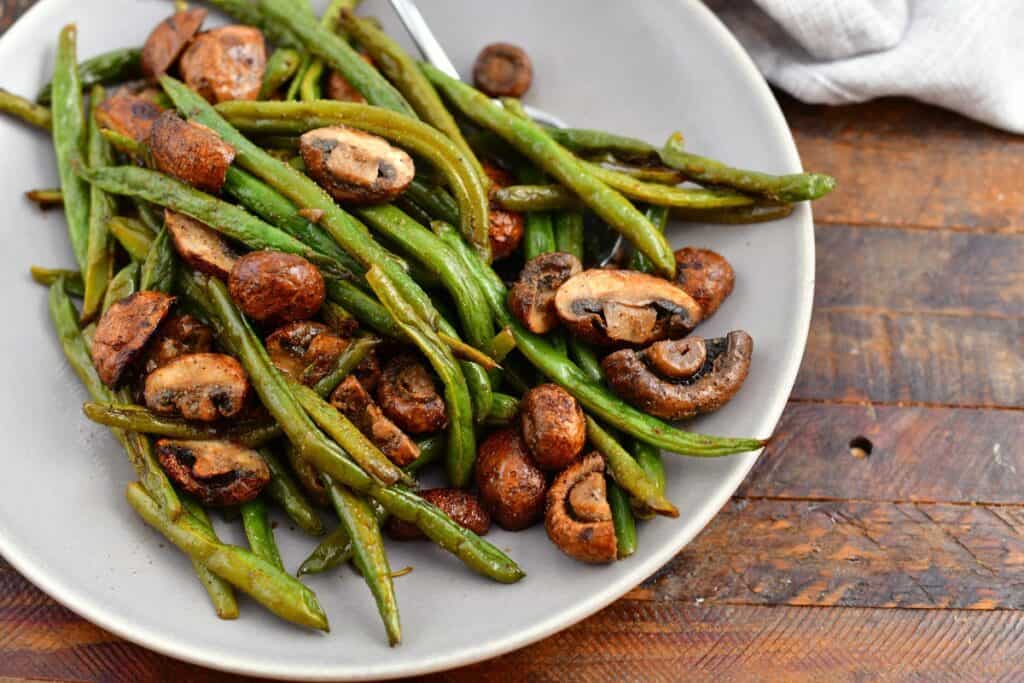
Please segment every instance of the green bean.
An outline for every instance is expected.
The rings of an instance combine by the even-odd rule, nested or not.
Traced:
[[[260,496],[241,505],[241,512],[244,531],[252,552],[281,571],[285,570],[273,533],[269,518],[267,505]]]
[[[82,281],[81,274],[77,271],[62,269],[54,269],[35,266],[31,266],[30,271],[33,280],[39,284],[44,285],[49,287],[59,279],[63,280],[66,293],[72,296],[81,297],[84,295],[84,284]]]
[[[140,141],[108,128],[101,128],[100,133],[114,149],[121,153],[132,157],[137,161],[150,168],[154,166],[149,149],[145,142]]]
[[[250,596],[276,615],[295,624],[325,631],[329,630],[327,620],[313,592],[297,580],[251,552],[215,541],[204,534],[202,524],[189,515],[182,515],[176,522],[167,516],[141,486],[131,482],[127,488],[126,495],[129,503],[144,520],[191,558],[203,562],[210,571]]]
[[[459,208],[454,199],[442,188],[430,184],[418,177],[414,177],[401,197],[408,198],[423,210],[430,215],[431,219],[442,220],[452,224],[459,224]],[[425,224],[430,224],[428,219]]]
[[[267,464],[271,474],[271,478],[265,490],[266,495],[281,507],[290,519],[300,528],[307,533],[315,536],[323,533],[323,525],[319,515],[307,499],[287,469],[271,448],[264,447],[260,449],[260,453]]]
[[[88,235],[89,231],[89,185],[73,171],[73,163],[84,163],[86,144],[86,122],[80,81],[76,61],[77,29],[73,24],[64,27],[60,33],[53,80],[53,138],[64,201],[64,208],[72,249],[79,267],[84,273],[87,268]]]
[[[351,341],[339,356],[333,369],[313,386],[313,391],[319,396],[326,399],[334,390],[369,354],[381,341],[373,337],[357,337]]]
[[[648,219],[659,231],[664,232],[667,225],[669,211],[667,207],[652,205],[647,208],[645,213]],[[645,273],[650,273],[652,269],[652,265],[649,260],[640,252],[634,250],[631,255],[627,268]]]
[[[116,201],[101,188],[91,184],[90,189],[86,264],[83,274],[85,293],[83,298],[82,315],[83,320],[89,321],[97,314],[110,277],[110,272],[113,266],[108,225],[116,210]],[[90,116],[87,128],[87,155],[89,165],[93,167],[110,165],[113,161],[112,150],[100,133],[100,127],[94,116]],[[105,99],[105,91],[101,85],[95,85],[89,95],[94,108]]]
[[[401,641],[401,630],[397,602],[395,597],[390,567],[384,547],[379,525],[369,505],[363,499],[337,484],[325,475],[323,479],[334,508],[351,541],[353,561],[365,580],[375,600],[388,636],[389,645],[394,646]]]
[[[169,292],[173,286],[177,264],[177,260],[170,234],[164,226],[157,234],[153,241],[152,247],[142,265],[140,286],[145,290]]]
[[[828,175],[816,173],[798,173],[779,176],[734,168],[717,161],[689,153],[684,149],[682,135],[677,132],[671,136],[661,151],[661,159],[666,165],[681,170],[689,179],[702,184],[733,188],[777,202],[793,202],[817,199],[831,192],[835,186],[835,179]]]
[[[755,200],[751,197],[732,190],[716,189],[694,189],[673,187],[664,185],[644,182],[630,175],[588,162],[581,162],[594,177],[632,199],[658,205],[688,209],[700,209],[723,208],[752,205]]]
[[[148,202],[137,198],[132,198],[131,200],[136,209],[140,220],[153,232],[154,236],[158,233],[163,226],[163,212],[158,209]]]
[[[462,112],[475,122],[496,132],[520,152],[579,196],[591,209],[632,243],[651,258],[662,274],[671,277],[675,272],[675,263],[671,248],[667,242],[625,198],[596,177],[587,167],[547,135],[543,129],[529,119],[521,119],[492,102],[484,94],[424,63],[423,68],[428,78],[448,96]]]
[[[59,188],[51,189],[38,189],[30,190],[25,192],[25,197],[36,204],[41,210],[45,210],[63,205],[63,194]]]
[[[469,483],[476,455],[473,415],[466,382],[455,359],[447,347],[430,327],[422,323],[383,271],[374,266],[367,273],[367,281],[409,339],[421,350],[445,385],[445,395],[449,421],[446,465],[449,479],[453,486],[464,487]]]
[[[120,216],[114,216],[108,222],[108,230],[134,261],[144,262],[154,241],[155,235],[141,220]]]
[[[300,62],[295,74],[286,91],[283,100],[286,101],[294,101],[299,99],[302,85],[305,80],[305,76],[313,62],[313,57],[307,52],[303,52],[300,57]]]
[[[495,392],[491,410],[485,422],[490,425],[502,425],[511,423],[518,413],[519,407],[519,400],[516,398],[507,394]]]
[[[52,127],[52,115],[50,110],[12,93],[0,87],[0,112],[9,114],[37,128],[49,131]]]
[[[460,229],[482,255],[489,255],[489,203],[486,185],[469,157],[450,140],[431,126],[381,108],[350,102],[324,101],[308,103],[272,102],[236,102],[222,102],[216,109],[231,122],[246,132],[273,133],[301,133],[320,127],[341,124],[357,128],[386,138],[426,159],[443,174],[459,206]]]
[[[72,368],[79,377],[95,401],[114,402],[116,393],[107,388],[99,378],[92,361],[90,353],[77,324],[78,317],[73,305],[65,293],[63,279],[59,278],[50,288],[49,307],[65,356]],[[149,440],[137,433],[114,429],[113,434],[123,446],[140,480],[172,519],[181,515],[181,506],[178,497],[152,452]]]
[[[617,555],[620,560],[635,553],[637,546],[636,524],[628,498],[622,489],[615,481],[610,479],[607,483],[607,498],[611,512],[617,543]]]
[[[77,66],[82,89],[90,88],[95,85],[104,84],[118,83],[138,78],[141,74],[141,50],[137,48],[120,48],[96,56],[83,61]],[[52,92],[52,81],[42,88],[36,98],[37,102],[42,105],[50,104]]]
[[[340,73],[370,104],[388,109],[409,116],[415,116],[414,110],[399,92],[370,65],[366,63],[346,41],[318,22],[309,14],[293,11],[288,0],[261,0],[259,4],[262,12],[270,19],[298,38],[306,49],[315,54]]]
[[[220,439],[233,441],[252,448],[264,445],[280,437],[282,431],[275,423],[266,421],[233,423],[229,426],[202,424],[176,417],[159,415],[137,405],[102,402],[85,402],[82,410],[90,420],[110,427],[183,440],[201,440]]]
[[[568,210],[555,214],[554,223],[555,240],[557,251],[574,255],[582,262],[583,258],[583,235],[584,231],[583,212],[576,210]]]
[[[402,333],[385,308],[372,297],[363,292],[350,282],[337,280],[327,280],[326,284],[327,298],[331,301],[339,304],[352,313],[359,322],[381,335],[392,338],[400,338]]]
[[[608,153],[621,160],[640,162],[660,161],[657,148],[643,141],[636,139],[596,130],[567,128],[546,128],[547,132],[555,141],[574,152],[583,156],[590,156]]]
[[[395,465],[364,435],[349,421],[347,417],[322,398],[312,389],[293,380],[286,376],[281,376],[296,399],[312,420],[346,452],[363,470],[377,481],[385,485],[389,485],[405,478],[401,470]]]
[[[294,76],[299,67],[301,56],[296,50],[285,47],[276,49],[267,62],[261,87],[259,92],[258,99],[265,100],[269,98],[285,83]]]
[[[603,382],[604,377],[600,362],[593,348],[573,335],[570,335],[568,340],[569,352],[576,364],[584,374],[591,382],[598,383]]]
[[[530,260],[541,254],[553,252],[557,250],[551,213],[531,211],[526,213],[522,245],[524,259]],[[528,165],[519,171],[517,179],[525,183],[535,184],[543,182],[545,175],[532,165]]]
[[[671,214],[674,218],[684,221],[697,222],[713,224],[747,224],[765,222],[783,218],[791,214],[795,206],[791,204],[757,204],[748,206],[717,209],[674,209]]]
[[[493,196],[494,200],[502,208],[510,211],[523,212],[568,209],[578,209],[583,206],[578,197],[569,190],[559,185],[514,185],[495,189]]]
[[[586,160],[595,163],[597,163],[610,170],[627,175],[637,180],[647,182],[671,186],[679,185],[687,180],[684,174],[679,170],[659,165],[633,165],[625,164],[610,154],[599,157],[591,157]]]
[[[460,359],[459,363],[469,394],[472,407],[473,422],[480,424],[485,422],[492,411],[493,403],[493,392],[491,379],[484,367],[475,362]]]
[[[102,304],[102,310],[107,310],[112,304],[129,296],[138,290],[140,269],[138,263],[132,262],[121,269],[110,281],[109,285],[106,290]]]
[[[657,513],[672,517],[678,517],[678,510],[666,499],[663,494],[623,447],[591,417],[587,416],[587,436],[592,445],[605,456],[611,474],[618,485],[636,499]]]
[[[446,437],[443,433],[429,436],[418,441],[417,444],[420,454],[413,462],[405,466],[402,470],[407,474],[414,475],[428,465],[441,459],[446,450]]]
[[[492,356],[495,361],[501,363],[510,352],[515,349],[515,337],[509,327],[504,327],[492,340],[489,346],[492,352]]]
[[[302,76],[301,83],[299,89],[299,99],[304,102],[321,100],[322,96],[321,83],[324,71],[324,62],[320,59],[313,59]]]
[[[631,450],[634,458],[640,467],[654,484],[657,490],[664,493],[666,486],[666,475],[661,450],[658,448],[634,439]],[[634,512],[637,517],[645,519],[653,516],[654,512],[640,502],[634,502]]]
[[[190,560],[196,574],[205,588],[219,618],[227,620],[232,620],[238,617],[238,605],[233,589],[230,584],[219,577],[208,569],[203,562],[197,559]],[[184,496],[182,503],[185,511],[193,517],[196,524],[196,531],[203,533],[212,541],[219,541],[208,516],[205,511],[197,502],[190,498]]]
[[[343,526],[339,526],[322,540],[314,550],[302,563],[297,571],[297,576],[322,573],[338,567],[346,563],[352,558],[353,548],[347,532]]]

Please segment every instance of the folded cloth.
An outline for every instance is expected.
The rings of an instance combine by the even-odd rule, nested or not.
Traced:
[[[883,96],[907,96],[950,109],[992,125],[1024,134],[1024,34],[1024,0],[705,0],[732,31],[770,82],[801,100],[812,103],[837,104],[860,102]]]

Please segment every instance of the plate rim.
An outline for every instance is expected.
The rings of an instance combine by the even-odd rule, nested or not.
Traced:
[[[691,542],[721,510],[762,455],[763,449],[746,457],[747,462],[718,483],[708,503],[667,543],[616,582],[572,606],[513,634],[447,655],[440,654],[414,662],[370,667],[337,665],[275,668],[249,664],[246,659],[166,639],[158,631],[132,622],[85,596],[81,596],[21,553],[17,546],[0,533],[0,554],[25,578],[50,597],[80,617],[128,641],[167,656],[196,665],[230,673],[283,680],[330,681],[383,680],[434,673],[484,661],[521,649],[574,625],[616,601],[663,566]],[[790,172],[803,170],[797,148],[781,109],[770,88],[739,41],[702,1],[696,0],[676,0],[691,9],[693,20],[701,22],[706,30],[713,33],[741,70],[761,110],[768,112],[769,124],[784,141],[785,152],[780,164]],[[797,206],[792,216],[799,220],[800,262],[806,277],[795,297],[798,305],[794,327],[801,334],[785,360],[791,378],[786,386],[779,386],[775,393],[776,400],[768,420],[773,432],[787,403],[805,351],[811,321],[815,280],[814,225],[810,205],[806,202]],[[0,38],[0,47],[33,28],[42,10],[52,0],[37,0]]]

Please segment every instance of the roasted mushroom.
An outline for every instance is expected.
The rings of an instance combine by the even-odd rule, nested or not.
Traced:
[[[207,11],[201,7],[178,12],[159,23],[148,36],[141,53],[141,66],[143,74],[153,82],[168,71],[200,29],[207,15]]]
[[[531,85],[533,73],[532,63],[526,52],[520,47],[506,43],[495,43],[486,46],[478,55],[473,67],[473,80],[478,89],[493,97],[521,97]]]
[[[415,168],[411,157],[404,151],[375,135],[344,126],[333,126],[309,131],[300,137],[300,152],[308,173],[338,201],[360,204],[389,202],[403,192],[415,175]]]
[[[246,315],[260,322],[279,324],[310,318],[317,313],[325,298],[325,283],[318,269],[300,256],[276,251],[255,251],[245,255],[238,260],[230,274],[229,289],[232,297]]]
[[[424,500],[440,509],[457,524],[480,536],[485,535],[490,530],[491,518],[475,495],[465,491],[456,489],[437,488],[420,491],[420,495]],[[386,525],[386,530],[391,537],[397,540],[414,540],[426,538],[419,528],[392,515]]]
[[[184,121],[174,111],[165,111],[153,123],[149,140],[149,145],[153,160],[158,170],[178,178],[204,191],[215,193],[219,191],[225,182],[227,171],[235,157],[235,150],[210,129],[197,123]]]
[[[635,271],[592,269],[573,276],[559,288],[555,297],[555,308],[560,319],[575,335],[593,344],[604,346],[641,345],[664,339],[684,336],[698,324],[702,315],[700,307],[692,297],[667,280]]]
[[[197,36],[181,58],[180,71],[186,83],[211,103],[235,100],[254,100],[258,98],[265,70],[267,58],[263,35],[260,30],[253,27],[240,25],[230,25],[205,32]]]
[[[349,340],[319,322],[307,321],[297,321],[281,326],[266,338],[266,347],[272,362],[278,370],[295,380],[311,385],[316,384],[334,368],[339,356],[349,344]],[[354,375],[367,391],[372,391],[380,377],[380,368],[375,353],[373,349],[353,371]]]
[[[563,471],[557,476],[548,493],[545,517],[545,528],[549,537],[564,553],[577,560],[589,563],[610,563],[617,558],[617,542],[610,508],[606,495],[605,466],[603,457],[595,452],[589,454]]]
[[[695,337],[657,342],[644,350],[623,349],[609,355],[601,362],[610,388],[628,402],[647,413],[666,420],[675,421],[716,410],[729,401],[740,388],[748,374],[753,344],[751,336],[744,331],[732,331],[725,338],[706,339]]]
[[[196,353],[179,356],[153,371],[146,378],[144,392],[145,403],[151,411],[162,414],[178,414],[187,419],[210,422],[224,417],[233,417],[242,410],[249,388],[247,375],[237,360],[230,356],[217,353]]]
[[[197,270],[217,277],[223,280],[228,278],[239,257],[237,253],[220,234],[202,223],[188,216],[165,209],[164,223],[179,256],[187,263]]]
[[[356,103],[365,104],[366,100],[360,92],[339,72],[335,70],[331,70],[324,85],[324,94],[328,99]]]
[[[732,291],[734,283],[734,271],[726,259],[712,250],[688,247],[675,251],[675,258],[677,266],[676,283],[700,305],[703,319],[711,316],[718,308],[722,302]]]
[[[543,514],[547,482],[545,476],[530,456],[517,428],[504,428],[491,433],[479,444],[476,468],[476,480],[481,501],[493,518],[502,528],[515,531],[527,528],[537,522]]]
[[[154,122],[165,110],[150,98],[132,92],[125,88],[121,88],[114,94],[96,106],[93,114],[101,127],[109,129],[140,142],[147,141],[150,137]]]
[[[213,344],[213,330],[188,313],[168,317],[160,326],[151,342],[147,346],[143,357],[142,370],[146,375],[176,358],[186,354],[209,352]]]
[[[542,468],[548,470],[560,470],[565,468],[582,452],[586,439],[586,424],[583,411],[576,399],[557,384],[542,384],[527,392],[520,405],[521,427],[524,440],[535,462]]]
[[[422,434],[435,432],[447,426],[447,416],[446,405],[436,389],[433,379],[425,367],[413,355],[401,354],[386,362],[376,393],[378,402],[385,414],[390,419],[404,431],[411,434]]]
[[[142,352],[147,343],[167,316],[175,300],[172,296],[157,291],[141,291],[124,298],[110,306],[97,323],[91,349],[92,358],[100,378],[107,386],[113,387],[118,384],[125,370]]]
[[[495,191],[499,188],[514,184],[514,178],[506,171],[491,164],[483,163],[483,168],[491,182],[489,193],[491,199],[489,207],[489,237],[493,259],[498,260],[502,259],[514,252],[519,246],[522,240],[525,228],[524,218],[522,213],[505,210],[493,199]]]
[[[183,491],[199,500],[203,505],[222,506],[234,506],[254,499],[271,479],[268,466],[256,451],[231,442],[210,440],[196,441],[161,439],[156,442],[156,452],[162,466],[169,476]]]
[[[509,292],[508,305],[510,312],[531,331],[538,334],[546,334],[558,325],[559,316],[555,309],[555,295],[563,283],[582,271],[582,267],[577,257],[567,253],[555,252],[538,255],[526,263],[520,274],[518,279]]]
[[[361,384],[354,376],[349,376],[334,390],[329,401],[343,414],[393,462],[399,466],[407,465],[420,456],[419,447],[389,419],[386,417]]]

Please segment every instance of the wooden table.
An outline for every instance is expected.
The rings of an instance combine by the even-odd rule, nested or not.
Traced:
[[[813,323],[803,366],[774,441],[737,494],[699,537],[656,575],[618,602],[575,627],[516,653],[428,680],[808,680],[1006,680],[1024,678],[1024,309],[1024,141],[940,110],[897,99],[841,108],[807,106],[779,96],[806,167],[836,175],[841,189],[816,205],[817,279]],[[96,681],[232,681],[232,677],[170,660],[114,637],[60,607],[0,560],[0,677]],[[30,0],[1,1],[0,32]],[[863,436],[873,446],[867,458],[851,456],[850,441]]]

